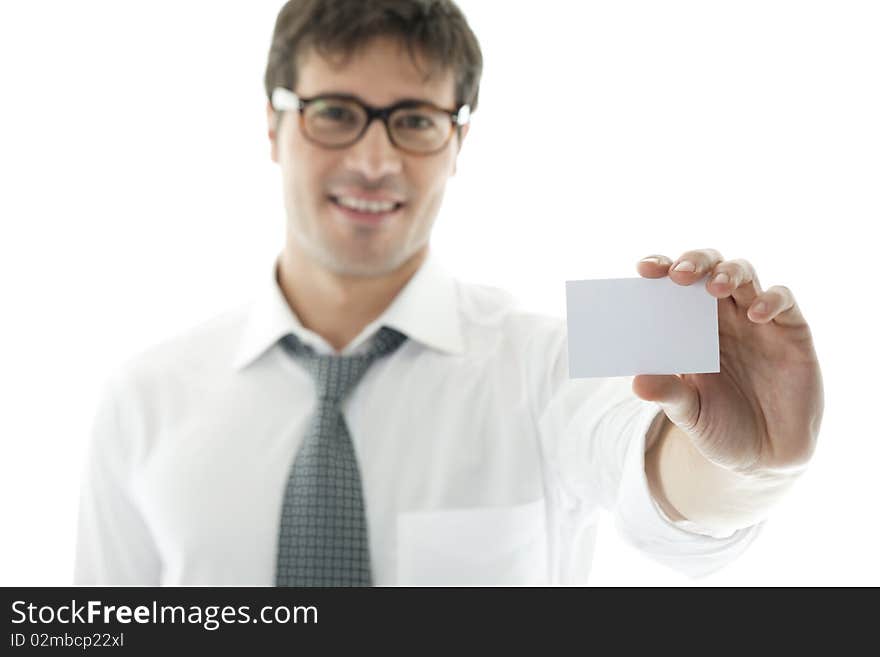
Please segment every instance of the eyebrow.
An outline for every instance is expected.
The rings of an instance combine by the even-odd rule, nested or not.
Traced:
[[[336,91],[330,91],[326,92],[321,92],[307,97],[309,98],[330,97],[346,98],[356,100],[365,104],[377,107],[376,105],[373,105],[357,95],[346,92]],[[397,105],[410,104],[423,104],[430,105],[434,107],[442,107],[444,106],[431,100],[420,98],[407,97],[402,99],[397,100],[383,107],[392,107]]]

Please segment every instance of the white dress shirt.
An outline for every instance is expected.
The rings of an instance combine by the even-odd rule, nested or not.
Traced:
[[[522,311],[506,291],[456,280],[430,255],[389,307],[340,353],[347,355],[367,349],[376,330],[387,324],[410,337],[396,352],[373,363],[342,405],[361,469],[374,580],[377,585],[517,585],[584,584],[589,574],[601,509],[611,513],[621,534],[650,557],[690,576],[709,574],[741,554],[761,529],[760,524],[721,537],[669,522],[651,498],[644,470],[645,435],[661,408],[632,394],[632,378],[568,379],[566,320]],[[273,585],[281,504],[290,468],[317,402],[312,378],[277,342],[290,332],[321,353],[335,353],[323,338],[302,326],[281,293],[276,277],[277,260],[253,304],[224,314],[128,360],[109,377],[96,417],[83,473],[74,578],[75,584]]]

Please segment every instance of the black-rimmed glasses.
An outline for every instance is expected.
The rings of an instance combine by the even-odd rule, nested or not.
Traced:
[[[325,95],[302,99],[289,89],[277,87],[273,91],[271,101],[275,111],[297,111],[300,118],[300,127],[305,137],[317,144],[327,148],[340,149],[350,146],[363,137],[372,121],[378,118],[385,124],[387,134],[392,144],[403,151],[417,155],[428,155],[439,152],[446,146],[456,129],[467,124],[470,118],[470,108],[466,104],[455,110],[447,110],[423,101],[406,100],[387,107],[379,108],[368,105],[356,97],[348,95]]]

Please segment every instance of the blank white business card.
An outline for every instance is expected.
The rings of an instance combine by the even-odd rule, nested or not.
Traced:
[[[717,301],[706,289],[706,277],[687,286],[676,284],[667,276],[659,279],[636,278],[566,281],[569,378],[607,377],[653,374],[716,373],[720,371]]]

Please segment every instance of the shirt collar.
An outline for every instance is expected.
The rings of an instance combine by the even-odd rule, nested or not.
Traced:
[[[355,352],[384,325],[401,331],[410,338],[426,346],[449,354],[460,355],[464,350],[458,305],[456,282],[430,251],[420,267],[381,315],[365,327],[361,332],[340,354],[345,355]],[[277,280],[278,257],[271,267],[271,276],[248,311],[233,363],[235,369],[245,368],[273,346],[285,335],[293,333],[304,342],[313,346],[324,345],[324,350],[329,348],[321,337],[304,327],[287,302]]]

